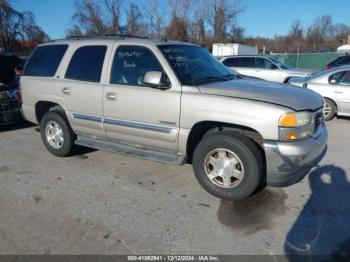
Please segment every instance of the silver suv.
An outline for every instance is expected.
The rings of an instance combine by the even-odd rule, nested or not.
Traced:
[[[156,41],[132,37],[117,36],[98,38],[82,38],[55,41],[36,47],[27,64],[21,82],[24,115],[30,122],[40,123],[42,139],[48,151],[57,156],[62,157],[69,155],[76,144],[175,165],[191,163],[198,181],[210,193],[222,199],[235,199],[246,198],[265,185],[288,186],[301,180],[322,158],[326,151],[327,131],[323,121],[323,98],[310,90],[242,77],[220,63],[205,49],[193,44],[168,41]]]

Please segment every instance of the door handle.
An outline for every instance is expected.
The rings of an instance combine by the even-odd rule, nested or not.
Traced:
[[[343,91],[341,90],[336,90],[333,92],[338,93],[343,93]]]
[[[107,93],[106,94],[106,98],[109,100],[117,100],[117,95],[114,93],[109,92]]]
[[[69,87],[66,87],[62,89],[63,94],[68,95],[72,94],[71,93],[71,91]]]

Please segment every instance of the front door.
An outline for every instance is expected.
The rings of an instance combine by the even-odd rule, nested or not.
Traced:
[[[109,139],[122,141],[136,145],[162,149],[169,151],[176,151],[178,138],[180,110],[181,86],[175,83],[170,83],[169,89],[163,90],[146,86],[144,82],[145,73],[152,71],[163,72],[167,79],[170,72],[166,72],[159,61],[164,59],[157,48],[151,49],[147,47],[127,45],[115,46],[115,54],[110,64],[110,73],[109,80],[104,89],[104,96],[103,100],[104,112],[104,128]]]
[[[256,71],[255,75],[256,77],[270,81],[283,82],[282,78],[280,77],[284,74],[281,74],[281,72],[278,67],[268,60],[264,58],[256,58],[255,61],[255,71]]]

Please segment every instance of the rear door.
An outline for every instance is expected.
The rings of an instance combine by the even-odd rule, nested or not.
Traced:
[[[249,76],[257,77],[257,75],[255,69],[255,58],[253,57],[239,57],[235,62],[235,66],[236,67],[232,68],[241,74]]]
[[[89,44],[81,45],[77,44],[72,47],[69,58],[67,60],[66,70],[62,72],[63,76],[59,82],[61,95],[63,98],[63,103],[73,129],[76,133],[81,134],[91,135],[99,137],[105,137],[102,121],[103,119],[103,108],[102,104],[103,88],[103,77],[102,73],[105,66],[105,57],[107,57],[108,50],[108,45],[99,43],[97,44]]]

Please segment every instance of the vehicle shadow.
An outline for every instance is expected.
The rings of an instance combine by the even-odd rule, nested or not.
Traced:
[[[0,133],[2,133],[14,131],[22,129],[31,128],[36,126],[37,125],[24,121],[16,123],[0,126]]]
[[[345,120],[350,121],[350,117],[342,116],[337,116],[336,118],[340,120]]]
[[[342,168],[332,165],[326,165],[312,171],[309,176],[310,185],[312,192],[310,197],[299,216],[290,230],[287,235],[284,247],[285,253],[288,257],[290,261],[300,261],[300,255],[313,255],[330,256],[322,261],[328,261],[333,260],[333,257],[344,256],[349,258],[350,250],[350,184],[346,177],[346,173]],[[312,256],[304,256],[302,261],[312,261]]]

